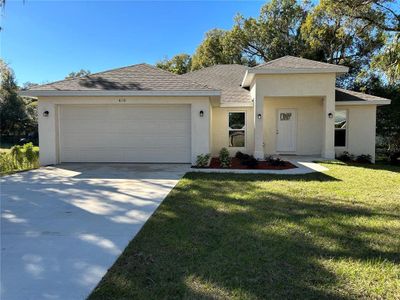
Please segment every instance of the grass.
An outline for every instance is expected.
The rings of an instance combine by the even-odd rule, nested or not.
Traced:
[[[88,299],[353,299],[400,299],[400,168],[386,165],[348,166],[338,163],[326,163],[329,172],[295,176],[212,174],[189,173],[178,184],[126,249],[92,293]]]

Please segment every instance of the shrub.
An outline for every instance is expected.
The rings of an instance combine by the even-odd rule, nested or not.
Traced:
[[[358,156],[357,157],[355,160],[357,163],[368,163],[368,164],[372,163],[372,159],[371,155],[368,155],[362,154]]]
[[[37,152],[35,150],[34,152],[34,147],[32,143],[31,142],[26,144],[23,147],[24,153],[25,151],[25,156],[26,160],[29,165],[33,165],[37,162],[38,158]]]
[[[0,153],[0,173],[7,173],[15,171],[35,168],[39,166],[39,152],[33,147],[32,143],[28,143],[23,146],[19,146],[17,145],[12,147],[9,153]]]
[[[22,166],[23,165],[24,157],[24,153],[22,151],[22,147],[18,145],[16,145],[12,147],[10,151],[11,156],[15,161],[18,165]]]
[[[250,157],[250,155],[242,153],[243,152],[238,151],[235,156],[238,159],[242,161],[243,160],[248,160]]]
[[[341,161],[346,162],[350,162],[354,161],[354,155],[353,155],[346,151],[345,151],[338,156],[336,158]]]
[[[196,165],[196,167],[204,167],[208,166],[209,161],[210,157],[210,154],[201,154],[197,156]]]
[[[285,165],[285,161],[284,161],[279,158],[274,158],[271,154],[271,156],[266,157],[266,162],[272,166],[281,166]]]
[[[258,165],[258,161],[255,157],[251,155],[252,156],[247,155],[247,157],[241,161],[241,164],[247,166],[249,168],[253,168],[257,166]]]
[[[220,150],[219,155],[220,166],[223,168],[229,168],[231,165],[231,158],[230,158],[228,149],[224,147]]]
[[[8,172],[12,170],[18,169],[17,165],[10,153],[5,153],[1,152],[0,155],[0,172],[3,173]]]

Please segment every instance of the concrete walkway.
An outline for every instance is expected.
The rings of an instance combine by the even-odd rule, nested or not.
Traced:
[[[0,178],[1,214],[1,292],[0,296],[1,300],[56,299],[85,299],[108,269],[178,181],[189,169],[189,165],[92,164],[67,164],[54,167],[48,167]]]
[[[268,170],[234,169],[200,169],[192,168],[190,172],[215,173],[224,173],[247,174],[268,174],[291,175],[296,175],[307,174],[315,172],[323,172],[329,169],[313,161],[320,161],[327,160],[320,157],[310,156],[278,156],[282,159],[290,162],[298,168],[282,170]]]

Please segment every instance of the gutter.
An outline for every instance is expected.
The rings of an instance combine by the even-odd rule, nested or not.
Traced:
[[[101,90],[87,91],[78,91],[56,90],[27,90],[23,91],[19,91],[18,94],[22,96],[32,96],[36,97],[41,96],[101,96],[221,96],[221,91],[216,90],[204,91],[140,91],[126,91],[122,90],[108,91]]]

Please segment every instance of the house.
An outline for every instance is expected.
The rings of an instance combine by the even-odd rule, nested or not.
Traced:
[[[352,91],[335,88],[336,77],[349,72],[347,67],[334,65],[290,56],[286,56],[251,68],[240,65],[217,65],[182,75],[176,75],[146,64],[139,64],[98,73],[83,77],[60,81],[33,87],[22,94],[38,97],[40,154],[41,165],[46,165],[64,162],[139,162],[194,163],[198,154],[211,153],[216,156],[222,147],[227,147],[232,155],[239,151],[253,155],[260,160],[270,154],[311,155],[334,158],[335,154],[345,151],[355,154],[368,154],[375,157],[375,130],[377,106],[390,104],[390,100]]]

